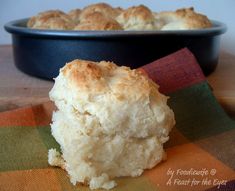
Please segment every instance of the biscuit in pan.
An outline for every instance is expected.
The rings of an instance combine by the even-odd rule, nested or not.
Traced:
[[[86,15],[94,12],[99,12],[103,14],[107,17],[109,17],[115,19],[122,11],[123,10],[119,7],[120,8],[114,8],[108,4],[106,3],[99,3],[95,4],[92,4],[84,8],[83,8],[82,12],[80,16],[80,18],[82,21],[85,16],[86,18]]]
[[[106,17],[103,13],[99,12],[94,12],[87,14],[85,18],[84,16],[83,18],[78,25],[75,26],[74,30],[122,30],[122,28],[120,24],[115,20],[109,17]]]
[[[179,9],[173,12],[173,11],[160,12],[160,13],[155,14],[156,23],[161,23],[161,30],[180,30],[197,29],[210,28],[212,25],[208,18],[206,16],[195,12],[193,8],[182,8],[184,9]]]
[[[74,25],[74,24],[69,16],[63,12],[59,10],[50,10],[48,11],[42,12],[35,16],[29,19],[28,23],[27,24],[28,27],[38,29],[54,29],[65,30],[69,30],[73,29]]]
[[[150,9],[143,5],[138,5],[140,6],[134,6],[129,8],[125,10],[116,18],[119,23],[123,26],[124,30],[151,30],[155,29],[154,22],[154,16],[151,11]]]

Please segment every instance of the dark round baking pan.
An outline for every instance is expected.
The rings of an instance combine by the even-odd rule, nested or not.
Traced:
[[[212,21],[213,27],[208,29],[192,30],[162,31],[76,31],[54,30],[41,30],[26,28],[27,18],[6,23],[5,28],[12,35],[14,60],[17,67],[24,72],[31,75],[43,78],[51,79],[57,76],[61,67],[66,63],[75,59],[83,59],[97,61],[105,60],[114,62],[120,65],[125,65],[133,68],[137,68],[185,47],[192,51],[206,76],[214,71],[218,62],[220,39],[221,35],[226,31],[226,25],[217,21]]]

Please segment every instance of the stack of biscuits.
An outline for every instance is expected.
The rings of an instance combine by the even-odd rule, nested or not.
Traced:
[[[158,91],[159,86],[152,81],[144,72],[123,66],[118,66],[114,63],[105,61],[97,62],[82,60],[74,60],[63,67],[60,72],[50,93],[50,99],[54,102],[58,109],[54,112],[51,126],[52,134],[61,147],[61,154],[54,149],[50,149],[48,158],[49,164],[63,168],[68,172],[71,181],[74,185],[78,183],[89,185],[91,189],[95,189],[100,188],[109,189],[113,188],[116,184],[112,179],[116,177],[129,176],[134,177],[139,176],[143,173],[144,169],[150,169],[166,158],[163,145],[169,138],[169,133],[175,123],[173,111],[167,105],[167,97]]]

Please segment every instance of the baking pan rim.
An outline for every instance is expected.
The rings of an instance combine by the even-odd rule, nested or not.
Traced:
[[[21,19],[12,21],[5,24],[4,27],[6,31],[13,34],[29,36],[52,38],[108,38],[128,37],[147,36],[164,36],[168,35],[173,36],[211,36],[218,35],[222,34],[226,32],[227,28],[226,24],[223,23],[219,21],[213,20],[211,20],[211,21],[213,25],[211,28],[202,29],[184,30],[175,30],[163,31],[159,30],[137,31],[121,31],[123,30],[115,31],[85,31],[63,30],[55,30],[35,29],[27,28],[26,25],[28,18],[24,18],[26,19]]]

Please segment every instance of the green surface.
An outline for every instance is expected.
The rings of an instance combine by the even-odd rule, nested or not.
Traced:
[[[48,150],[52,148],[54,148],[58,151],[60,151],[60,147],[59,145],[51,134],[51,130],[50,126],[46,126],[44,127],[38,127],[37,129],[42,140],[44,144]]]
[[[44,144],[38,133],[37,128],[27,127],[1,127],[0,130],[0,171],[23,170],[27,169],[44,168],[48,167],[47,158],[47,149]]]
[[[175,113],[176,125],[175,127],[186,137],[191,141],[194,141],[212,136],[231,130],[235,128],[235,122],[230,118],[228,116],[221,107],[216,100],[211,91],[207,83],[204,82],[199,84],[183,89],[169,95],[170,98],[168,103]]]

